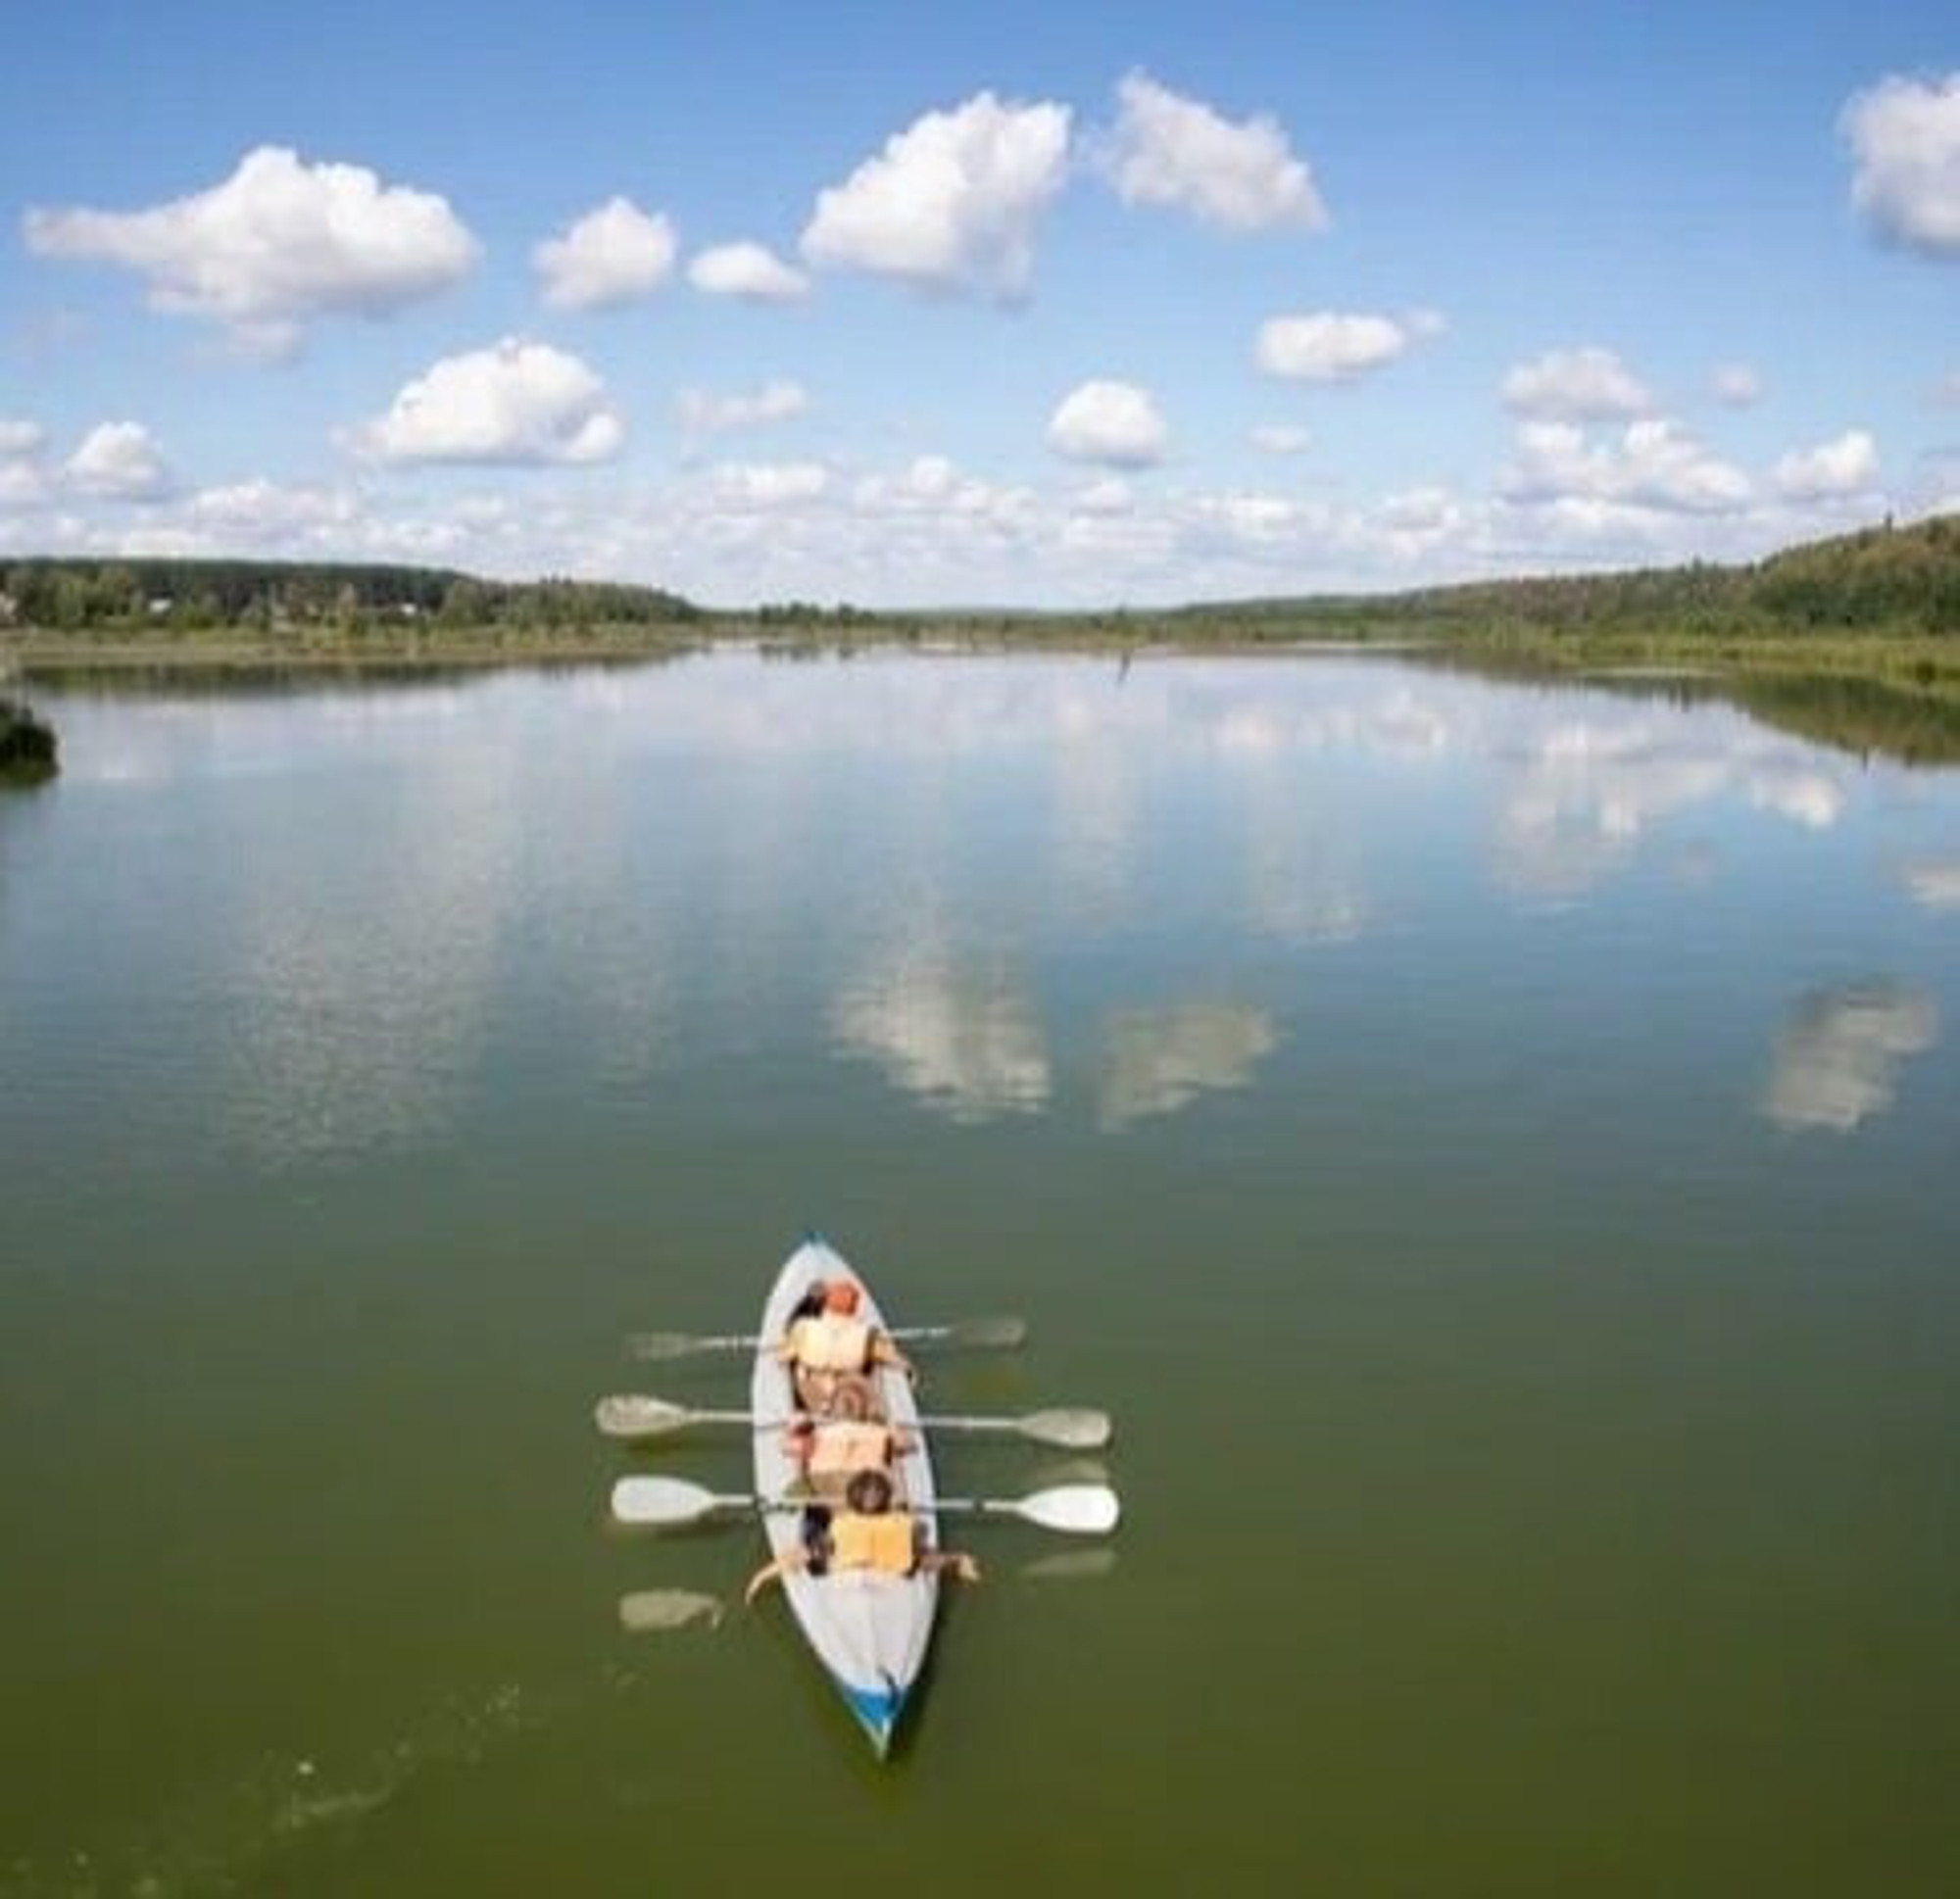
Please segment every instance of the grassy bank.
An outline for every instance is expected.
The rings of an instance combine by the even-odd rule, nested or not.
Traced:
[[[426,631],[387,624],[353,629],[279,633],[225,626],[188,631],[136,628],[71,629],[22,628],[0,634],[0,662],[9,660],[23,677],[48,679],[83,673],[180,671],[355,671],[422,667],[465,668],[669,658],[700,647],[705,639],[699,622],[684,627],[635,624],[552,628],[448,626]]]

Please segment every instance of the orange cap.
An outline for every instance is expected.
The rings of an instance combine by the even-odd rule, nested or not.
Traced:
[[[827,1286],[824,1300],[826,1310],[846,1315],[855,1314],[859,1304],[859,1290],[854,1282],[840,1281]]]

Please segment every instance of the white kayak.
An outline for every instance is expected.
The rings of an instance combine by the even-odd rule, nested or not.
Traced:
[[[888,1752],[908,1696],[925,1663],[937,1607],[937,1578],[919,1574],[905,1578],[855,1571],[816,1577],[794,1572],[784,1579],[785,1593],[804,1633],[882,1757]],[[752,1410],[757,1419],[785,1419],[795,1405],[790,1369],[775,1354],[775,1345],[786,1336],[793,1311],[814,1285],[848,1280],[859,1288],[858,1317],[877,1328],[890,1329],[866,1285],[828,1243],[813,1235],[798,1247],[784,1266],[764,1305],[752,1386]],[[883,1366],[871,1374],[885,1420],[916,1438],[916,1448],[897,1461],[898,1505],[918,1515],[927,1547],[938,1543],[932,1472],[910,1384],[901,1373]],[[763,1499],[783,1499],[798,1475],[778,1431],[759,1430],[755,1435],[755,1490]],[[764,1510],[761,1519],[773,1556],[783,1556],[803,1541],[802,1514],[795,1510]]]

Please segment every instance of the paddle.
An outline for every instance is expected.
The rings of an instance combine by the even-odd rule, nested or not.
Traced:
[[[802,1501],[761,1498],[748,1493],[716,1493],[685,1480],[662,1477],[629,1477],[615,1484],[611,1496],[613,1518],[623,1524],[648,1527],[680,1527],[697,1523],[721,1510],[755,1508],[766,1511],[798,1511],[805,1507]],[[980,1516],[1011,1516],[1050,1530],[1072,1534],[1103,1534],[1115,1528],[1121,1511],[1115,1491],[1104,1485],[1061,1485],[1018,1498],[940,1498],[924,1514],[959,1513]]]
[[[1019,1416],[938,1416],[919,1419],[921,1427],[939,1431],[1010,1433],[1039,1443],[1066,1449],[1098,1449],[1109,1443],[1112,1426],[1106,1413],[1085,1407],[1046,1408]],[[623,1394],[601,1399],[594,1414],[601,1434],[626,1441],[649,1439],[698,1425],[748,1425],[760,1432],[787,1425],[788,1419],[764,1420],[748,1411],[691,1408],[650,1396]]]
[[[961,1347],[1016,1348],[1026,1341],[1027,1323],[1019,1317],[1002,1316],[959,1321],[942,1325],[892,1329],[886,1336],[900,1342],[941,1344]],[[755,1350],[772,1342],[755,1335],[703,1336],[656,1332],[631,1335],[626,1341],[629,1355],[645,1360],[662,1360],[710,1351]]]

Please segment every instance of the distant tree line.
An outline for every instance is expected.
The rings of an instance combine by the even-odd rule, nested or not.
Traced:
[[[750,617],[758,624],[764,626],[802,625],[826,625],[844,627],[880,625],[894,616],[842,602],[827,608],[814,602],[793,599],[786,602],[768,604],[758,608]]]
[[[269,634],[311,627],[356,632],[365,627],[426,620],[440,627],[566,628],[685,621],[700,617],[700,609],[677,595],[655,588],[556,578],[521,583],[491,581],[449,570],[395,565],[271,562],[243,560],[30,559],[0,563],[0,622],[63,630],[201,629],[232,628]]]
[[[1234,623],[1248,635],[1346,630],[1448,634],[1524,629],[1546,632],[1606,633],[1628,630],[1740,633],[1883,630],[1890,632],[1960,634],[1960,515],[1947,514],[1901,527],[1883,526],[1794,547],[1751,564],[1726,565],[1697,561],[1674,567],[1475,582],[1387,595],[1260,600],[1184,609],[1184,615]]]
[[[554,631],[693,623],[738,632],[851,634],[914,639],[933,633],[1030,644],[1096,640],[1277,641],[1303,637],[1465,639],[1664,632],[1671,634],[1960,633],[1960,513],[1896,527],[1889,524],[1795,547],[1752,564],[1690,563],[1674,567],[1484,581],[1386,595],[1305,596],[1197,606],[1165,612],[898,614],[795,599],[740,614],[710,613],[675,594],[655,588],[555,578],[520,583],[486,580],[445,569],[392,565],[234,560],[18,559],[0,564],[0,623],[63,630],[235,629],[258,636],[357,635],[381,629]]]

